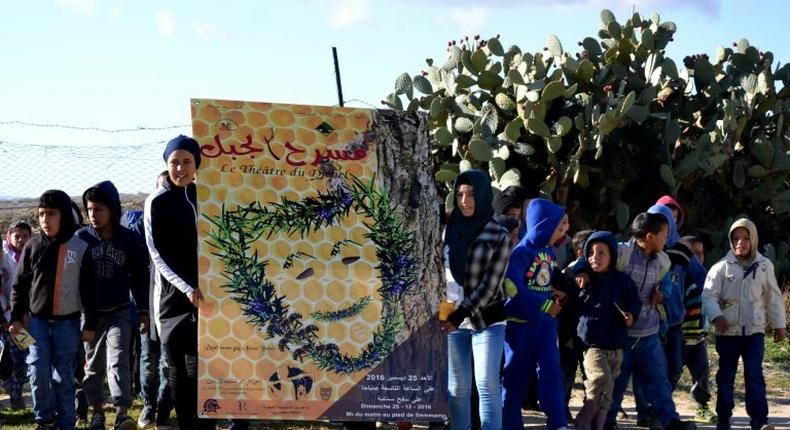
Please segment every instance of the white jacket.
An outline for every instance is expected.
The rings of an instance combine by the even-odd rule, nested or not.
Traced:
[[[748,264],[748,268],[737,259],[732,250],[709,270],[702,295],[703,309],[711,322],[722,315],[728,323],[728,330],[724,335],[732,336],[764,333],[767,324],[774,328],[785,328],[786,322],[784,302],[776,280],[773,263],[757,251],[757,234],[755,225],[748,220],[742,219],[735,222],[730,230],[730,236],[737,227],[747,228],[750,232],[754,259]]]

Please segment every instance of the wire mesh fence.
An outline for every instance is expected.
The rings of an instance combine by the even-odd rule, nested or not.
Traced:
[[[0,212],[0,230],[4,231],[5,226],[15,219],[32,219],[39,194],[48,189],[60,189],[68,193],[81,205],[80,197],[87,188],[103,180],[111,180],[122,195],[125,207],[140,207],[146,196],[155,188],[156,178],[165,167],[162,154],[165,143],[178,134],[191,134],[191,126],[187,124],[153,128],[143,127],[114,129],[47,124],[36,124],[17,121],[0,121]],[[19,129],[24,129],[27,133],[19,133]]]

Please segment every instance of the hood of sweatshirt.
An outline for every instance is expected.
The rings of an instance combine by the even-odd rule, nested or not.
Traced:
[[[593,243],[600,242],[605,243],[609,249],[611,259],[607,272],[617,267],[617,261],[618,253],[617,242],[614,234],[608,231],[595,231],[588,239],[585,243],[584,248],[585,252],[583,258],[587,258]]]
[[[667,195],[660,197],[656,202],[656,204],[661,204],[670,207],[670,209],[675,208],[678,210],[678,219],[676,223],[677,228],[679,228],[684,224],[685,218],[685,212],[682,206],[672,197]]]
[[[655,204],[649,208],[647,212],[657,214],[663,215],[667,220],[668,224],[668,231],[667,240],[666,244],[667,248],[674,246],[678,242],[679,238],[679,234],[678,234],[671,208],[662,204]]]
[[[121,206],[119,194],[115,186],[111,181],[107,180],[108,181],[103,181],[91,187],[84,192],[82,197],[83,205],[87,211],[87,202],[86,195],[91,190],[98,190],[98,193],[102,196],[102,200],[108,203],[108,207],[112,212],[112,217],[113,221],[116,226],[120,224],[121,214]]]
[[[555,230],[556,230],[565,214],[564,208],[546,199],[532,199],[529,204],[526,215],[526,220],[527,232],[523,240],[535,247],[540,247],[547,246]]]
[[[728,235],[732,254],[735,255],[735,250],[731,241],[734,230],[738,228],[744,228],[748,230],[751,246],[751,252],[750,261],[756,257],[758,253],[759,238],[756,226],[752,221],[747,218],[740,218],[734,222],[730,227]]]

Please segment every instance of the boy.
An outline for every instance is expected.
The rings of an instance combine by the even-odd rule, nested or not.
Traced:
[[[22,253],[17,274],[13,283],[11,298],[11,325],[8,332],[16,336],[25,326],[36,342],[29,348],[28,373],[32,392],[34,415],[39,429],[53,429],[70,430],[75,428],[75,400],[74,369],[80,335],[80,315],[81,307],[85,315],[85,322],[82,336],[83,340],[91,340],[95,334],[95,313],[92,263],[87,243],[74,235],[76,225],[71,208],[71,200],[65,192],[58,190],[48,190],[41,195],[38,205],[37,216],[42,232],[27,243]]]
[[[773,263],[758,252],[758,237],[756,225],[747,218],[740,218],[732,224],[729,231],[730,250],[726,256],[711,268],[705,281],[702,299],[704,310],[716,327],[716,349],[719,355],[719,369],[716,376],[717,390],[716,412],[718,416],[717,429],[729,429],[734,401],[733,396],[734,384],[739,358],[743,360],[746,395],[746,409],[749,416],[751,428],[766,430],[775,428],[767,424],[768,408],[762,367],[766,322],[773,328],[774,342],[781,342],[785,337],[785,311],[782,296],[777,284]]]
[[[591,234],[584,247],[584,252],[587,257],[589,281],[581,292],[578,305],[579,311],[578,336],[587,347],[584,353],[584,368],[588,378],[585,382],[586,400],[576,419],[576,428],[580,430],[603,429],[611,405],[614,381],[619,373],[623,357],[623,350],[628,343],[628,329],[634,322],[634,316],[640,313],[641,303],[636,287],[630,277],[616,269],[617,261],[617,245],[613,234],[604,230]]]
[[[685,282],[685,313],[683,327],[684,345],[684,364],[688,369],[691,375],[693,383],[691,393],[698,406],[693,420],[700,423],[716,423],[717,417],[707,406],[711,398],[710,372],[707,335],[708,327],[706,314],[702,310],[702,294],[704,283],[699,284],[687,275]],[[688,247],[695,257],[700,261],[704,261],[704,245],[699,238],[692,236],[681,237],[681,242]]]
[[[89,430],[101,430],[105,429],[104,402],[104,382],[107,381],[116,411],[115,429],[130,430],[136,428],[136,422],[127,415],[128,407],[132,405],[129,355],[131,342],[130,291],[134,296],[142,326],[148,326],[147,310],[148,306],[147,295],[148,281],[147,259],[133,233],[120,225],[121,205],[117,190],[111,181],[104,181],[86,190],[83,195],[83,202],[90,225],[79,230],[77,236],[88,244],[88,250],[91,254],[95,279],[96,303],[98,313],[95,341],[84,343],[86,359],[83,386],[88,402],[94,409]]]
[[[654,412],[666,430],[695,429],[696,425],[680,420],[671,395],[671,387],[667,376],[666,359],[659,340],[659,326],[660,316],[656,305],[663,300],[662,290],[669,282],[670,260],[663,251],[666,243],[672,216],[667,217],[657,213],[641,213],[632,221],[631,229],[634,237],[629,242],[618,244],[617,269],[627,274],[635,283],[642,305],[640,313],[635,322],[629,329],[629,347],[625,349],[620,374],[615,381],[612,405],[607,418],[606,427],[616,429],[616,418],[629,380],[633,373],[635,384],[640,384],[644,393],[646,401],[653,405]]]
[[[542,409],[547,417],[547,426],[549,430],[567,429],[567,419],[563,395],[563,377],[559,361],[556,317],[562,307],[557,303],[567,296],[552,289],[552,281],[557,268],[554,253],[551,245],[564,236],[569,227],[566,214],[563,208],[545,199],[532,199],[529,204],[527,214],[527,234],[513,250],[506,276],[506,291],[509,297],[505,305],[505,312],[508,320],[505,338],[505,361],[503,379],[503,429],[522,429],[521,407],[524,391],[529,382],[531,369],[538,368],[538,395]]]

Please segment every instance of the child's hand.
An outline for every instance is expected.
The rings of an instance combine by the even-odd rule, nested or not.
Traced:
[[[719,334],[724,334],[726,333],[728,328],[728,324],[726,320],[723,316],[719,316],[713,321],[716,327],[716,333]]]
[[[652,298],[651,299],[651,303],[654,305],[660,304],[663,300],[663,294],[660,290],[656,289],[653,292]]]
[[[200,303],[204,298],[201,291],[200,292],[199,288],[194,288],[188,295],[188,297],[191,303],[197,308],[199,308]]]
[[[622,315],[623,316],[626,327],[630,327],[633,325],[634,321],[633,315],[629,312],[623,312]]]
[[[773,330],[774,340],[776,343],[780,342],[786,338],[786,330],[783,328],[776,328]]]
[[[440,321],[441,330],[446,332],[449,333],[457,329],[451,322],[447,321],[442,321],[441,323]]]
[[[95,341],[95,331],[91,330],[83,330],[82,329],[81,336],[83,342],[92,343]]]
[[[141,334],[145,334],[148,333],[149,328],[150,324],[149,317],[145,315],[141,315],[137,318],[139,318],[139,330]]]
[[[557,316],[562,309],[562,307],[556,303],[552,303],[548,308],[546,311],[550,316],[555,317]]]
[[[21,331],[22,327],[22,323],[18,321],[15,321],[10,325],[8,329],[9,333],[13,336],[17,334]]]
[[[551,296],[555,301],[558,305],[562,306],[566,303],[568,299],[568,295],[565,293],[559,290],[552,288],[551,292]]]
[[[589,282],[589,275],[585,273],[580,273],[575,276],[575,281],[577,285],[580,289],[584,289],[587,285]]]

